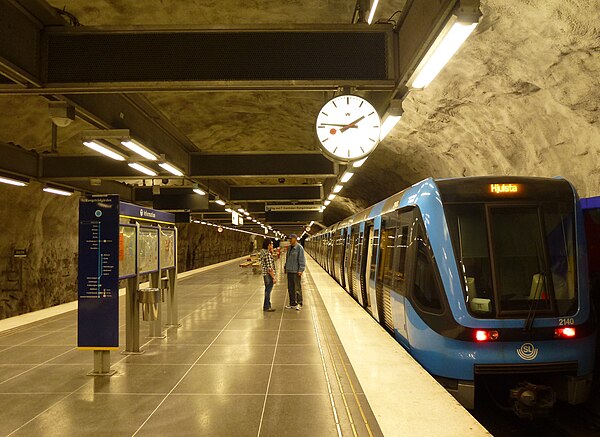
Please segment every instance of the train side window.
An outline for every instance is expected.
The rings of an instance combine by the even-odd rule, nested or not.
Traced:
[[[417,249],[415,269],[413,295],[416,302],[423,310],[430,312],[439,314],[443,312],[443,308],[440,288],[436,276],[433,264],[426,241],[420,236],[416,239]]]

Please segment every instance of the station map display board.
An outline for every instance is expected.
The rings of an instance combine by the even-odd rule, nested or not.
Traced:
[[[158,228],[152,227],[141,227],[139,231],[138,249],[139,269],[140,274],[158,271],[159,265],[159,239]]]
[[[175,266],[175,237],[175,230],[170,228],[162,228],[160,238],[160,257],[161,269],[170,268]]]
[[[136,275],[136,227],[133,225],[120,225],[119,244],[119,278],[128,278]]]
[[[119,341],[119,214],[119,196],[115,195],[89,196],[80,200],[79,209],[79,246],[78,269],[78,348],[83,349],[106,350],[118,349]]]

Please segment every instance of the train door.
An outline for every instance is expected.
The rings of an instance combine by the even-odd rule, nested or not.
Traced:
[[[413,239],[412,231],[414,218],[414,214],[412,209],[399,212],[395,221],[396,227],[394,257],[392,269],[393,281],[391,299],[392,297],[392,313],[396,337],[405,347],[409,347],[409,341],[406,316],[406,302],[408,294],[408,272],[410,272],[410,243]]]
[[[349,231],[349,227],[344,229],[341,229],[341,233],[338,237],[338,249],[339,251],[338,256],[339,262],[338,266],[339,282],[343,289],[345,287],[345,268],[346,246],[346,237]]]
[[[377,291],[376,286],[377,266],[379,254],[379,244],[381,221],[381,217],[378,217],[365,225],[370,228],[368,245],[367,250],[366,270],[367,282],[367,292],[369,304],[367,308],[374,318],[379,321],[381,318],[378,308],[377,301]]]
[[[377,270],[376,289],[378,312],[380,316],[380,322],[388,332],[394,333],[394,323],[392,309],[392,299],[391,295],[392,291],[394,278],[393,273],[396,233],[397,229],[389,219],[384,219],[382,222],[379,244],[379,260],[377,266]]]
[[[370,238],[370,233],[372,229],[372,225],[368,225],[363,222],[360,226],[360,231],[358,232],[356,245],[357,247],[356,253],[355,272],[353,276],[355,279],[355,289],[362,306],[366,308],[370,308],[370,301],[367,289],[368,280],[367,275],[367,265],[368,250]]]
[[[348,233],[347,231],[346,238],[345,267],[345,287],[347,292],[352,295],[353,285],[353,264],[355,248],[354,239],[355,241],[355,234],[354,227],[348,229]]]

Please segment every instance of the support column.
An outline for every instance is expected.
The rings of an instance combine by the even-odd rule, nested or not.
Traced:
[[[117,370],[111,370],[110,350],[94,350],[94,369],[86,375],[91,376],[111,376],[115,374]]]

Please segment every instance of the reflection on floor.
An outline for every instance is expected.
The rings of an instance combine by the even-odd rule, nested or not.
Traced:
[[[305,307],[300,311],[284,309],[286,298],[285,283],[278,283],[273,292],[272,303],[277,312],[262,312],[263,289],[262,277],[230,264],[179,281],[181,328],[167,330],[167,339],[141,340],[145,354],[130,356],[112,353],[113,368],[119,372],[111,378],[85,376],[92,366],[92,352],[76,350],[76,313],[72,312],[36,323],[0,337],[0,435],[45,436],[122,435],[297,436],[382,435],[310,277],[304,277]],[[125,326],[121,325],[121,344],[124,345]],[[120,320],[124,325],[124,306]],[[142,326],[142,336],[146,335],[146,326]]]

